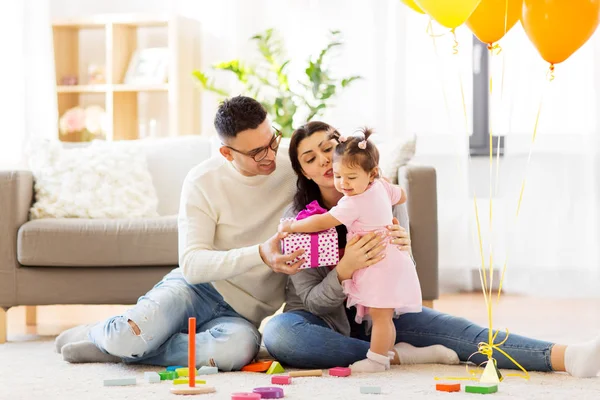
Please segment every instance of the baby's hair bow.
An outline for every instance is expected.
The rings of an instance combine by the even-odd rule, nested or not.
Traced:
[[[345,136],[341,135],[340,135],[338,139],[340,143],[342,143],[346,142],[347,138]]]
[[[367,142],[368,141],[364,140],[360,142],[359,141],[358,146],[359,148],[364,150],[364,148],[365,150],[367,146]]]

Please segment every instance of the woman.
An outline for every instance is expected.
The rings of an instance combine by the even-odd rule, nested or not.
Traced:
[[[291,277],[288,286],[284,313],[273,317],[264,330],[264,342],[271,355],[285,364],[299,368],[327,368],[349,365],[363,359],[370,346],[370,338],[364,327],[355,323],[354,310],[345,308],[346,299],[342,289],[342,282],[350,278],[355,271],[377,263],[382,246],[374,247],[370,236],[344,244],[340,243],[340,248],[345,248],[345,254],[335,268],[324,267],[302,271]],[[488,330],[467,320],[438,312],[424,307],[422,312],[404,314],[394,320],[397,333],[394,359],[391,364],[407,364],[433,362],[454,363],[453,356],[446,351],[451,348],[462,362],[478,350],[478,344],[488,340]],[[326,140],[327,131],[332,128],[326,123],[313,121],[297,129],[291,139],[289,153],[293,168],[298,176],[298,191],[287,216],[294,215],[312,201],[317,200],[326,210],[336,205],[343,195],[334,188],[331,161],[335,141]],[[566,346],[511,334],[501,348],[529,371],[565,371],[576,377],[595,377],[600,371],[600,337],[586,343]],[[517,368],[514,364],[500,353],[494,352],[499,368]],[[423,358],[421,350],[438,344],[432,358],[430,352]],[[470,360],[478,364],[487,359],[481,354],[475,354]],[[342,243],[346,236],[342,225],[338,232]],[[504,341],[505,333],[500,332],[495,342]]]

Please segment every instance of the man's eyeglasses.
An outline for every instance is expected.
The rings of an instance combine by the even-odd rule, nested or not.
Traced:
[[[229,149],[246,156],[253,158],[255,162],[260,162],[266,158],[268,154],[269,149],[276,153],[278,149],[282,136],[282,134],[277,128],[273,127],[275,131],[273,137],[267,146],[256,149],[250,152],[246,152],[240,151],[232,147],[225,145]]]

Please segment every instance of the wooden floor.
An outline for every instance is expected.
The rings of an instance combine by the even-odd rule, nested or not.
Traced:
[[[517,333],[555,342],[564,343],[587,340],[600,334],[600,299],[546,299],[503,295],[499,304],[494,306],[494,329],[508,329],[512,333]],[[8,340],[24,340],[30,335],[52,336],[58,334],[63,330],[79,324],[96,322],[110,316],[122,313],[129,306],[43,306],[37,308],[37,326],[25,326],[25,307],[16,307],[8,311]],[[434,309],[467,318],[478,324],[488,325],[485,306],[482,295],[478,294],[467,294],[445,295],[435,302]]]

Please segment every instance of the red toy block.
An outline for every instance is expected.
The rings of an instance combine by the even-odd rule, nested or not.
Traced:
[[[460,383],[453,384],[449,384],[439,383],[441,384],[436,384],[436,390],[438,391],[451,392],[460,392],[461,388],[461,387]]]
[[[329,375],[332,376],[342,377],[346,377],[351,375],[351,370],[350,368],[340,367],[337,367],[329,369]]]
[[[291,384],[292,380],[292,377],[279,375],[280,376],[272,376],[272,384],[286,385]]]

